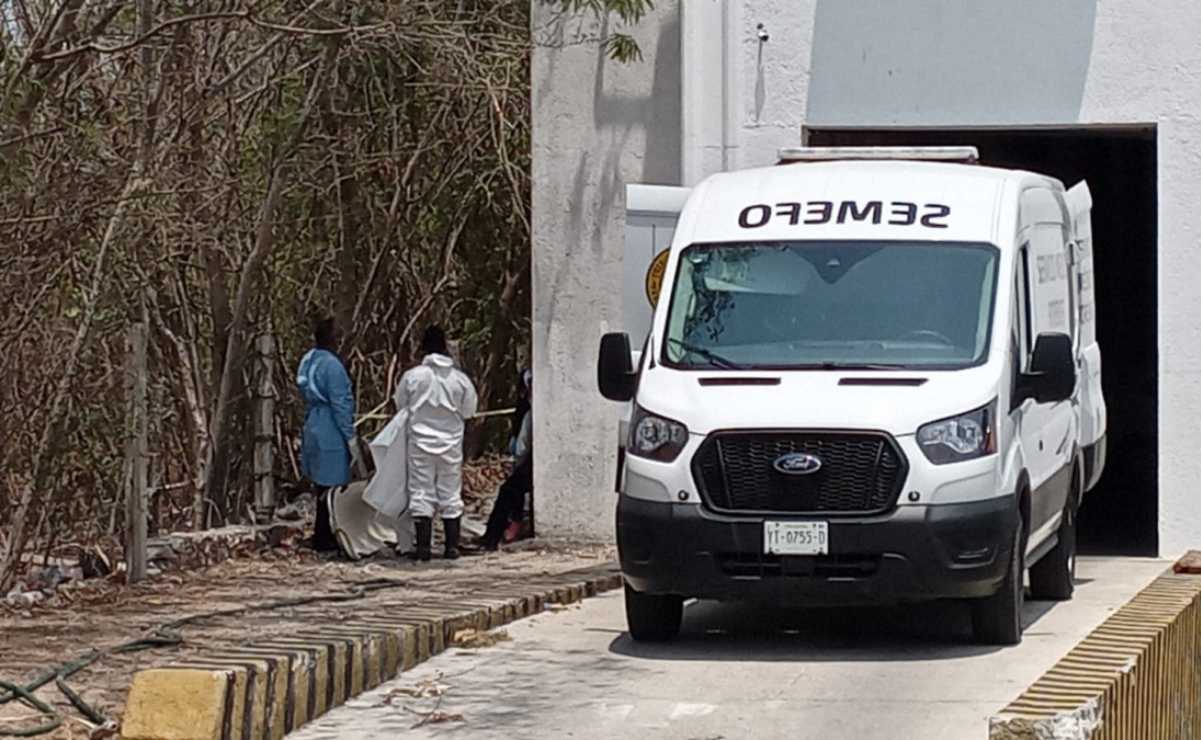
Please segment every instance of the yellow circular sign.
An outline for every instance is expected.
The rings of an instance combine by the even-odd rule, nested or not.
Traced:
[[[669,256],[670,250],[663,250],[654,257],[648,269],[646,277],[646,292],[648,300],[652,307],[656,305],[658,296],[661,288]]]

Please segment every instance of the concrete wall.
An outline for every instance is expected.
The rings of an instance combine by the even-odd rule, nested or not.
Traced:
[[[1027,125],[1033,123],[1074,121],[1079,112],[1090,64],[1097,0],[1012,0],[1000,3],[929,0],[868,4],[820,0],[817,6],[808,102],[808,125]]]
[[[1201,23],[1201,6],[1182,0],[1149,4],[1135,0],[1056,0],[1019,0],[1001,4],[952,0],[910,0],[888,3],[849,3],[838,0],[819,0],[783,11],[766,5],[759,11],[746,10],[745,27],[764,21],[773,34],[769,47],[782,39],[803,58],[808,47],[808,71],[798,62],[777,61],[766,77],[768,109],[773,95],[785,105],[778,118],[791,123],[801,101],[805,103],[804,126],[990,126],[1156,124],[1158,129],[1159,244],[1145,247],[1158,250],[1159,290],[1159,430],[1160,552],[1173,557],[1201,540],[1201,501],[1192,482],[1201,477],[1201,460],[1194,452],[1201,403],[1201,297],[1193,277],[1201,273],[1201,218],[1195,205],[1201,201],[1201,121],[1196,112],[1201,96],[1201,48],[1189,41]],[[773,146],[794,143],[791,132],[758,130],[749,115],[743,125],[743,152],[752,138],[762,162]],[[757,105],[755,89],[748,85],[742,93],[749,110]]]
[[[1016,0],[1006,3],[954,0],[895,0],[886,4],[833,0],[742,0],[731,16],[736,37],[726,80],[736,111],[725,135],[726,167],[745,167],[773,162],[777,147],[800,143],[801,127],[906,126],[912,127],[1157,124],[1159,140],[1159,235],[1158,254],[1160,313],[1159,318],[1160,550],[1174,556],[1201,538],[1201,500],[1191,482],[1201,478],[1201,458],[1194,451],[1201,411],[1201,295],[1194,276],[1201,275],[1201,176],[1201,116],[1201,48],[1193,38],[1201,23],[1201,6],[1187,0],[1053,0]],[[553,530],[611,535],[612,414],[600,413],[592,375],[596,339],[604,328],[618,325],[621,230],[620,185],[627,181],[676,182],[681,157],[694,162],[686,144],[681,155],[678,95],[681,25],[676,3],[663,3],[640,29],[646,62],[625,68],[600,62],[594,49],[538,50],[534,62],[535,353],[539,376],[538,477],[540,519]],[[711,60],[721,47],[709,31],[690,37],[689,3],[683,34],[712,53],[686,53],[687,59]],[[723,89],[709,62],[690,90]],[[691,118],[704,108],[695,95],[683,103]],[[688,170],[702,176],[713,169],[712,157]],[[760,22],[771,36],[766,44],[755,37]]]
[[[621,261],[624,225],[624,185],[628,182],[677,184],[680,177],[680,53],[677,3],[663,0],[636,32],[644,61],[624,65],[607,60],[595,44],[577,39],[601,30],[569,22],[556,29],[548,26],[553,17],[544,4],[533,2],[533,27],[540,44],[533,52],[533,314],[535,491],[540,533],[612,539],[617,408],[600,397],[595,384],[595,360],[601,333],[621,328]]]

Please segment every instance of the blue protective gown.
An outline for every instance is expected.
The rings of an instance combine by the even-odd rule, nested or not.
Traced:
[[[348,443],[354,436],[353,417],[355,409],[350,379],[340,359],[332,352],[318,348],[309,351],[302,360],[298,369],[297,384],[306,404],[306,409],[301,448],[301,471],[314,483],[321,486],[341,486],[349,483],[351,476],[351,459]]]

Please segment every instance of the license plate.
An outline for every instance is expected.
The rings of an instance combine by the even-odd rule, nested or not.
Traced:
[[[791,522],[765,521],[764,526],[764,550],[765,554],[786,555],[815,555],[828,554],[828,522]]]

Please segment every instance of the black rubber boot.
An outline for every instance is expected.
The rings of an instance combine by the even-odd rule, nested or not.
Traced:
[[[416,532],[416,545],[415,550],[411,553],[410,558],[415,561],[427,562],[431,560],[432,524],[432,519],[428,517],[414,517],[413,520]]]
[[[445,538],[445,547],[444,558],[450,560],[454,560],[460,557],[459,547],[461,519],[457,518],[452,519],[443,519]]]

